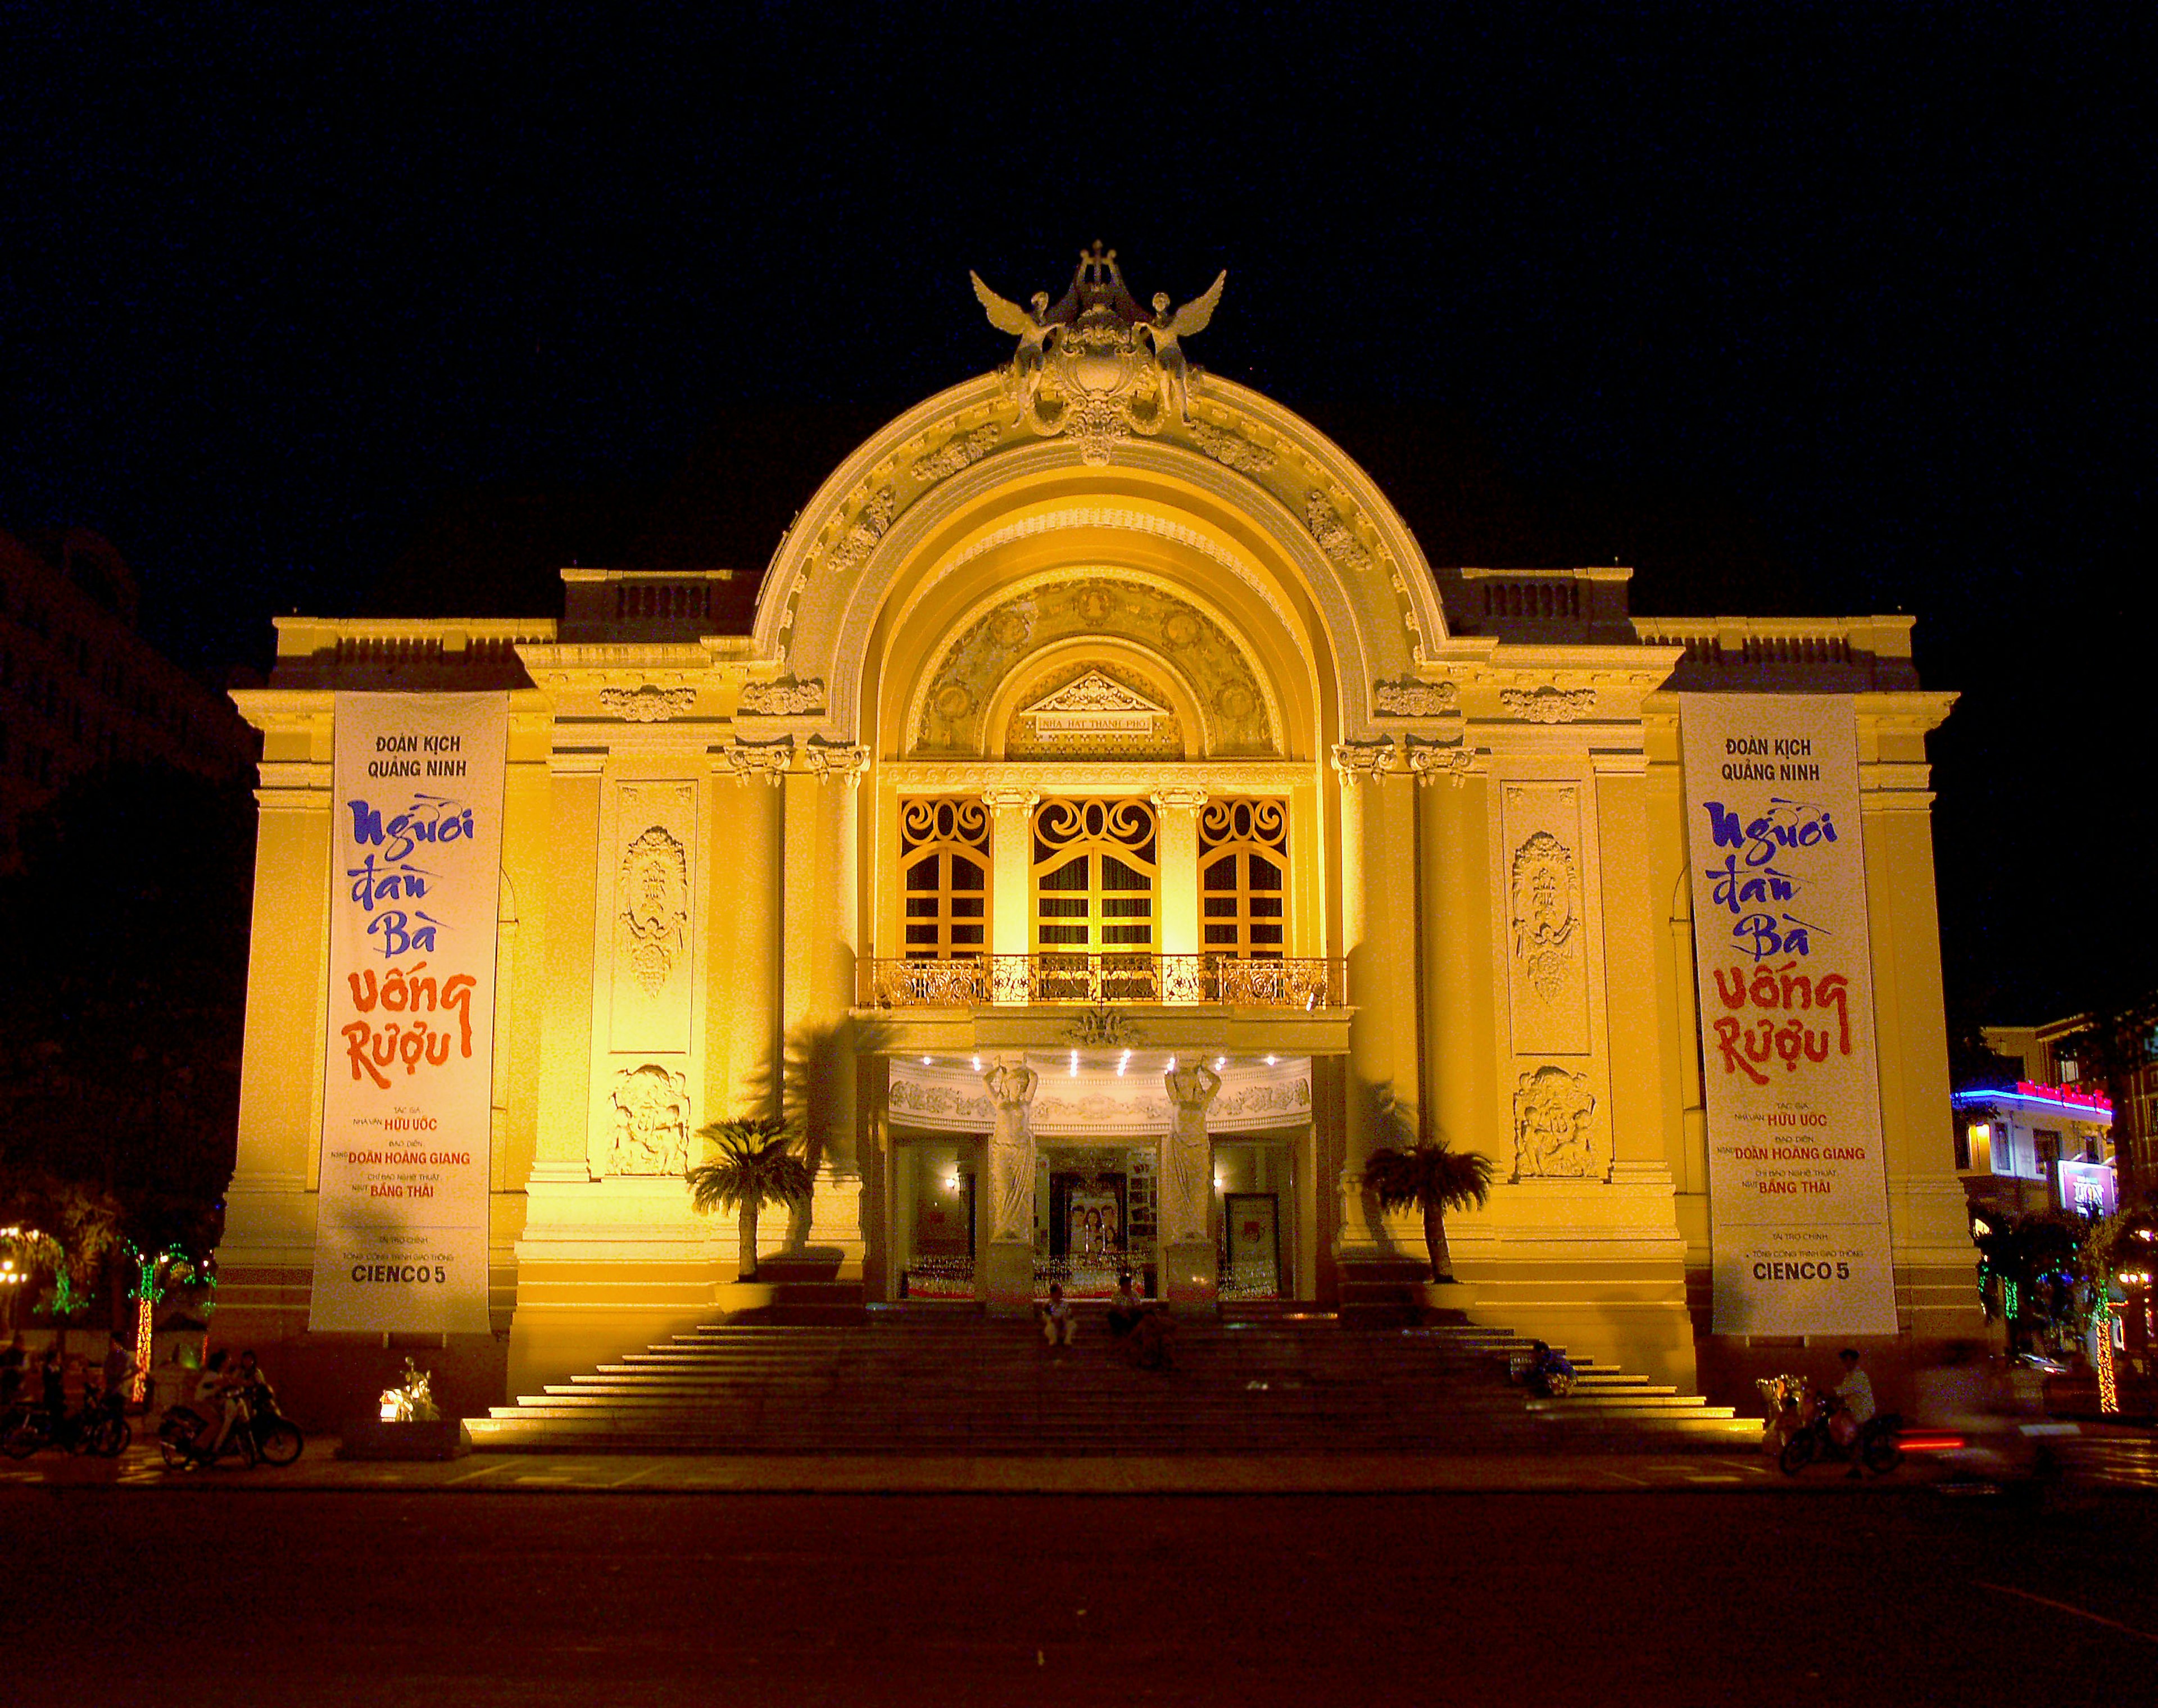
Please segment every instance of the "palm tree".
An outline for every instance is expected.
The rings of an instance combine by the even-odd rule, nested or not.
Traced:
[[[756,1246],[759,1212],[766,1205],[789,1205],[808,1199],[813,1180],[803,1160],[792,1153],[799,1132],[794,1122],[777,1119],[759,1118],[716,1122],[700,1129],[699,1137],[718,1148],[715,1158],[686,1170],[694,1209],[707,1215],[715,1210],[739,1210],[741,1236],[738,1279],[753,1279],[757,1267]]]
[[[1446,1210],[1483,1206],[1488,1200],[1492,1175],[1492,1163],[1481,1153],[1454,1151],[1445,1141],[1426,1142],[1408,1149],[1383,1148],[1372,1152],[1364,1164],[1363,1181],[1385,1211],[1417,1205],[1422,1209],[1433,1281],[1453,1281],[1444,1228]]]

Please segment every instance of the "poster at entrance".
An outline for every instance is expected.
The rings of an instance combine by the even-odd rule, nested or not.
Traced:
[[[488,1231],[495,967],[508,715],[505,694],[338,694],[335,709],[327,1065],[311,1330],[483,1333],[488,1330]]]
[[[1896,1332],[1853,700],[1839,696],[1681,694],[1680,724],[1708,1144],[1715,1334],[1867,1336]]]

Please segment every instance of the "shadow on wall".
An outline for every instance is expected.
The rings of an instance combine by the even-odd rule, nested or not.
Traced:
[[[1372,1136],[1373,1148],[1410,1148],[1418,1143],[1422,1130],[1418,1106],[1401,1101],[1391,1082],[1352,1081],[1351,1096],[1360,1104],[1366,1129]],[[1356,1214],[1362,1220],[1364,1233],[1387,1258],[1422,1262],[1425,1254],[1403,1247],[1388,1225],[1374,1195],[1369,1189],[1360,1189]]]
[[[745,1116],[779,1116],[799,1134],[800,1155],[813,1178],[829,1163],[842,1168],[862,1169],[866,1159],[855,1156],[856,1063],[861,1056],[885,1055],[893,1041],[888,1024],[850,1017],[833,1024],[798,1025],[787,1033],[778,1061],[767,1061],[736,1087],[736,1110]],[[809,1246],[814,1203],[806,1200],[791,1207],[782,1256],[808,1262],[839,1260],[839,1251]]]

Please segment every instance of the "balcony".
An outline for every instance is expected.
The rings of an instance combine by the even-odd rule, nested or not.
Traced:
[[[861,1006],[881,1009],[953,1008],[1058,1004],[1094,1007],[1114,1004],[1211,1005],[1310,1012],[1347,1006],[1345,962],[1339,958],[1247,959],[1205,955],[1050,953],[947,960],[865,959],[861,962]]]

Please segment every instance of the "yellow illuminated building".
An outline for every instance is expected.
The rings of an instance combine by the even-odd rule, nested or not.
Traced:
[[[1855,695],[1897,1319],[1919,1342],[1978,1329],[1949,1114],[1925,740],[1953,699],[1917,685],[1906,618],[1630,620],[1624,569],[1501,571],[1432,565],[1386,497],[1336,445],[1268,398],[1184,363],[1215,299],[1148,313],[1098,255],[1056,306],[984,302],[1020,344],[1012,363],[927,400],[875,433],[818,487],[761,576],[567,569],[560,621],[281,620],[270,684],[235,696],[266,740],[241,1126],[224,1246],[221,1334],[296,1348],[305,1331],[321,1145],[334,693],[342,689],[506,689],[510,728],[498,932],[491,1176],[492,1320],[519,1392],[761,1296],[737,1281],[733,1222],[694,1213],[682,1179],[705,1122],[791,1106],[803,1111],[817,1190],[804,1215],[767,1214],[761,1249],[818,1264],[871,1303],[957,1295],[1022,1310],[1049,1276],[1104,1292],[1126,1262],[1174,1303],[1205,1310],[1226,1293],[1328,1301],[1424,1249],[1416,1212],[1382,1216],[1360,1185],[1373,1148],[1437,1138],[1491,1158],[1489,1205],[1449,1216],[1455,1306],[1691,1388],[1710,1375],[1707,1161],[1675,691],[1722,689]]]

